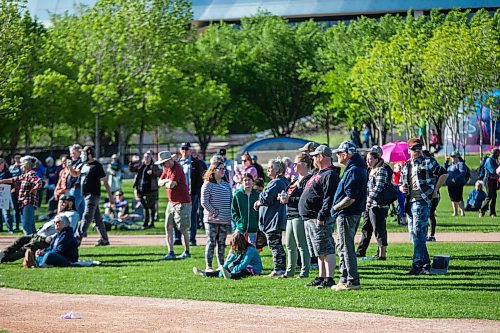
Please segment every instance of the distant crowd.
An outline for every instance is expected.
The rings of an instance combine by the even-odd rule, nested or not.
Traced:
[[[21,225],[24,235],[0,253],[0,262],[9,262],[24,258],[24,267],[70,266],[78,260],[78,248],[93,221],[99,237],[98,246],[109,246],[109,224],[126,228],[136,222],[142,222],[142,228],[154,228],[158,217],[158,190],[164,186],[169,200],[165,210],[165,231],[168,250],[163,260],[190,259],[190,246],[196,246],[197,228],[204,227],[207,237],[204,269],[193,267],[195,275],[236,279],[262,273],[261,249],[267,245],[272,252],[273,268],[269,275],[280,279],[293,277],[300,267],[299,278],[308,278],[312,267],[318,267],[318,276],[305,285],[320,288],[330,287],[337,291],[360,289],[361,284],[356,258],[365,257],[373,233],[378,245],[376,260],[387,260],[387,235],[386,220],[391,206],[400,216],[400,224],[407,224],[414,247],[410,275],[430,274],[430,259],[425,242],[435,241],[436,221],[435,213],[440,197],[440,188],[446,184],[455,216],[471,210],[478,211],[481,218],[489,211],[490,216],[496,216],[495,206],[500,169],[498,160],[500,150],[496,149],[482,161],[479,180],[464,203],[462,190],[470,177],[470,171],[459,153],[453,152],[442,167],[417,137],[407,141],[410,159],[393,163],[392,168],[383,158],[384,150],[377,146],[370,147],[362,157],[355,142],[345,140],[336,149],[310,142],[300,149],[294,159],[280,158],[269,160],[266,175],[256,156],[246,152],[241,155],[240,163],[229,161],[223,148],[206,163],[198,157],[190,143],[182,143],[178,154],[163,150],[156,157],[150,152],[129,158],[129,170],[134,173],[132,210],[122,191],[122,167],[115,154],[106,170],[96,158],[93,147],[70,146],[69,156],[62,156],[58,165],[51,156],[43,163],[31,156],[15,155],[9,169],[4,159],[0,159],[0,184],[12,185],[12,207],[1,211],[8,232],[14,232]],[[39,230],[35,230],[35,210],[43,198],[43,191],[49,208],[48,221]],[[106,191],[105,214],[101,214],[101,185]],[[356,248],[354,240],[360,222],[362,222],[360,241]],[[336,253],[339,259],[339,281],[335,284]],[[184,251],[177,256],[173,250],[176,244],[183,245]],[[226,258],[226,238],[231,232],[230,251]],[[286,253],[282,242],[283,230],[285,234]],[[428,234],[429,220],[432,228]]]

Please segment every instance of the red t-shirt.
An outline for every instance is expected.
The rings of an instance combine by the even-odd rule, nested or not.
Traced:
[[[168,199],[170,203],[175,204],[183,203],[187,203],[191,202],[191,200],[187,184],[186,179],[182,166],[178,162],[174,162],[174,166],[171,168],[163,168],[163,172],[159,179],[168,179],[177,182],[177,185],[171,189],[167,188],[166,190]]]

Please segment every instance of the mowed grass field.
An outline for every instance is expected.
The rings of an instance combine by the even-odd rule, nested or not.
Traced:
[[[192,266],[204,267],[204,247],[192,248],[192,258],[178,261],[159,261],[165,253],[164,247],[125,247],[81,248],[81,259],[92,259],[102,261],[102,266],[81,268],[22,269],[19,262],[0,265],[0,287],[16,288],[49,292],[114,295],[142,296],[284,306],[376,313],[390,315],[421,318],[479,318],[500,320],[500,263],[499,259],[500,243],[463,244],[449,243],[431,243],[428,248],[431,254],[451,254],[450,272],[446,275],[426,276],[406,276],[411,262],[412,244],[389,244],[388,261],[358,261],[362,287],[359,291],[336,293],[329,289],[320,290],[304,286],[310,279],[297,279],[293,278],[278,280],[264,276],[252,277],[237,281],[193,276]],[[262,254],[266,274],[270,272],[273,260],[267,248]],[[338,283],[338,270],[334,277]],[[318,273],[312,270],[312,278]],[[182,248],[176,247],[178,254]]]

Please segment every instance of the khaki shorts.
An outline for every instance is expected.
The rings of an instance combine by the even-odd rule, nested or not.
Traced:
[[[190,229],[191,203],[175,204],[168,203],[165,214],[166,221],[165,226],[166,230],[170,226],[176,226],[182,234]]]

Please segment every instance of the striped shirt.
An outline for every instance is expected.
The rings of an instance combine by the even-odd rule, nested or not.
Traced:
[[[204,222],[208,223],[229,224],[231,221],[231,210],[232,190],[230,184],[223,180],[219,183],[214,183],[205,181],[201,189],[201,204],[204,209]]]

